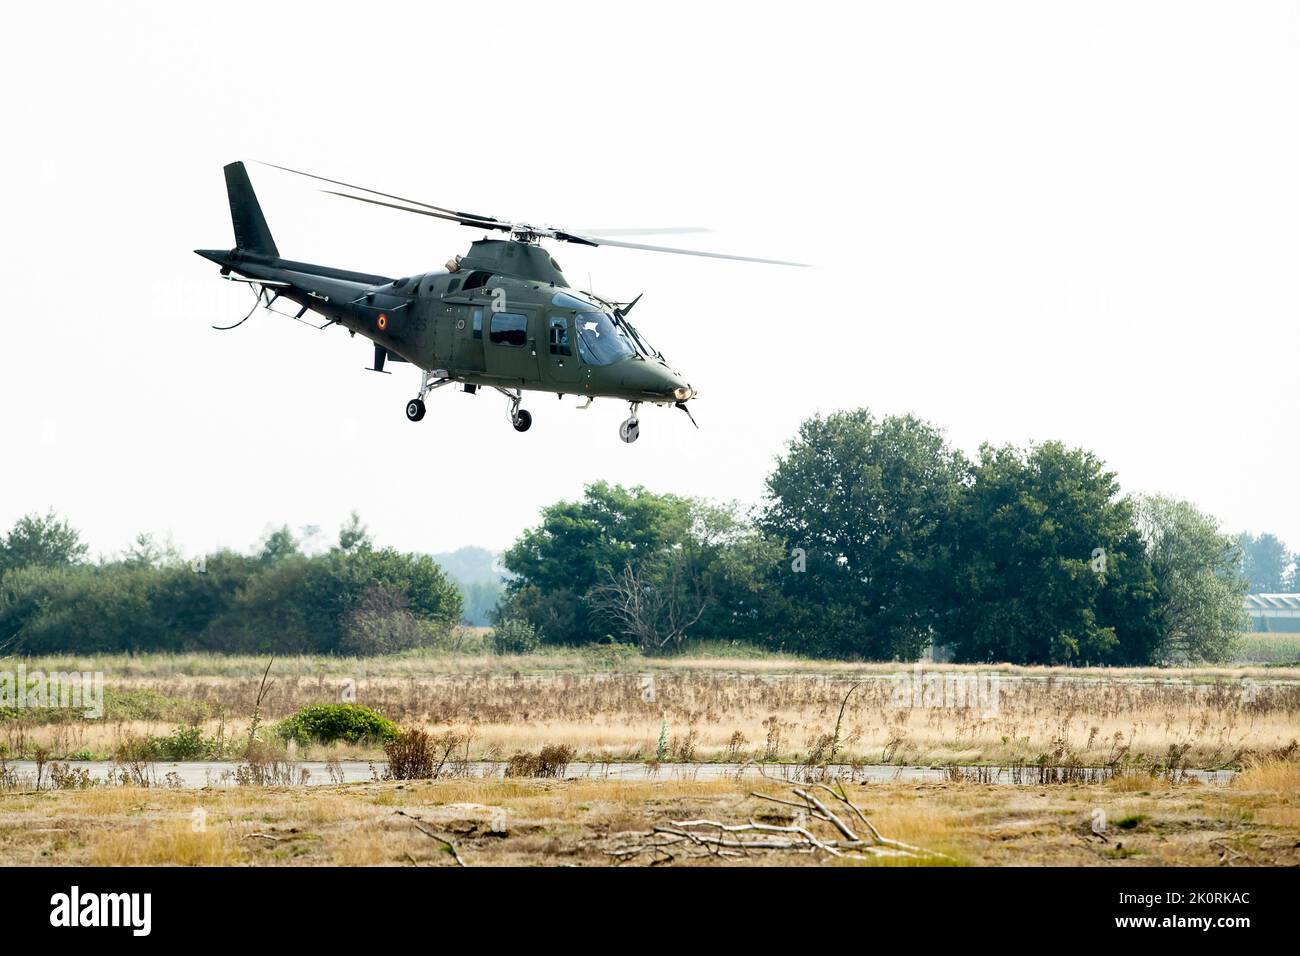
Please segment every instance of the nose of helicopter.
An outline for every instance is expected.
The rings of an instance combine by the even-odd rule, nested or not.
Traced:
[[[696,390],[677,372],[666,368],[662,368],[657,371],[656,390],[660,391],[668,398],[677,403],[682,403],[688,401],[696,395]]]
[[[624,387],[640,393],[662,396],[661,401],[680,403],[687,401],[696,395],[696,391],[683,376],[663,363],[631,360],[623,364],[621,382]]]

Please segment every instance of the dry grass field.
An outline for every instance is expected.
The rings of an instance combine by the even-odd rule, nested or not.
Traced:
[[[360,659],[298,658],[275,662],[262,713],[265,728],[307,705],[355,698],[401,724],[464,736],[472,759],[499,760],[552,743],[573,747],[577,759],[598,762],[643,760],[817,763],[832,747],[841,762],[940,765],[1075,761],[1089,766],[1233,768],[1252,755],[1286,754],[1300,734],[1300,668],[1113,669],[928,666],[835,664],[778,657],[665,659],[573,653],[517,657],[473,656]],[[0,756],[18,757],[42,748],[53,757],[110,758],[128,741],[192,725],[214,740],[236,741],[246,735],[266,660],[196,655],[27,660],[28,671],[103,671],[109,712],[103,720],[51,721],[37,710],[0,720]],[[380,758],[375,746],[310,747],[298,757]]]
[[[656,659],[597,651],[512,658],[475,655],[365,659],[294,658],[275,662],[261,710],[261,737],[273,742],[273,724],[307,705],[354,698],[408,727],[459,740],[458,765],[433,779],[361,782],[290,786],[294,758],[383,760],[378,747],[339,744],[271,754],[288,772],[238,776],[243,785],[186,789],[168,786],[161,772],[119,775],[115,785],[77,783],[76,760],[119,756],[129,742],[191,726],[229,746],[234,769],[256,705],[265,660],[194,655],[24,660],[27,671],[101,671],[105,678],[107,714],[102,720],[59,719],[38,710],[0,712],[0,864],[459,865],[577,865],[838,864],[923,865],[1300,865],[1300,670],[1289,668],[1126,670],[835,664],[780,657]],[[848,782],[837,806],[859,839],[869,828],[918,852],[897,854],[884,843],[849,851],[833,820],[793,799],[797,779],[826,780],[832,758]],[[549,745],[595,765],[566,780],[498,775],[506,761]],[[782,764],[765,777],[704,779],[656,770],[660,763]],[[864,783],[855,765],[884,764],[948,767],[928,782]],[[68,762],[38,790],[5,762],[35,755]],[[1201,783],[1183,769],[1245,768],[1229,782]],[[609,778],[601,764],[643,761],[645,775]],[[986,766],[1053,771],[987,776]],[[792,847],[739,846],[755,839]]]
[[[576,780],[459,779],[302,788],[250,787],[193,791],[126,787],[80,790],[0,793],[0,861],[6,864],[91,865],[179,864],[456,866],[451,847],[465,865],[794,865],[863,863],[823,852],[747,851],[725,859],[698,847],[677,845],[656,853],[628,853],[651,839],[651,830],[698,817],[732,825],[752,820],[789,827],[799,812],[749,796],[752,788],[781,797],[789,790],[778,783]],[[945,855],[941,857],[867,860],[882,865],[1300,865],[1300,764],[1266,760],[1228,785],[1171,784],[1156,777],[1127,776],[1102,786],[992,786],[972,783],[849,785],[845,792],[883,835]],[[803,821],[821,840],[835,835],[826,822]]]

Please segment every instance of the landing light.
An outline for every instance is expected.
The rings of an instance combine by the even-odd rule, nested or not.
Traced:
[[[673,392],[674,398],[678,401],[685,401],[693,397],[694,391],[692,388],[683,386],[676,388]]]

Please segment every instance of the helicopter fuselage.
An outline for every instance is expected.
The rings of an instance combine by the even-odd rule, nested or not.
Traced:
[[[386,360],[412,363],[435,379],[469,385],[618,399],[636,403],[683,403],[696,392],[625,318],[615,304],[571,289],[558,265],[541,246],[523,241],[486,239],[473,242],[469,253],[448,263],[450,269],[394,279],[298,262],[246,249],[196,251],[229,272],[265,285],[266,290],[375,343],[375,368],[382,371]]]

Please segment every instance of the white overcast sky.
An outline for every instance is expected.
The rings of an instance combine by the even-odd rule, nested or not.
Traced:
[[[11,4],[0,76],[4,110],[3,347],[0,360],[0,525],[51,505],[81,527],[95,552],[113,553],[141,530],[172,538],[185,552],[252,545],[272,522],[335,528],[355,507],[382,543],[419,551],[508,544],[546,505],[597,479],[755,503],[775,457],[805,416],[865,405],[881,413],[912,412],[943,426],[956,446],[1058,439],[1097,451],[1130,490],[1191,498],[1233,530],[1273,531],[1300,548],[1297,419],[1300,122],[1300,7],[1292,3],[743,3],[223,4]],[[674,409],[643,409],[641,441],[628,447],[616,435],[627,406],[530,396],[533,430],[515,434],[500,395],[434,392],[423,423],[403,418],[419,373],[368,374],[369,344],[260,313],[235,332],[211,331],[245,313],[252,298],[190,250],[233,245],[221,165],[253,157],[484,214],[577,227],[709,225],[712,235],[673,237],[681,245],[818,263],[811,271],[560,245],[552,249],[573,283],[622,300],[644,292],[635,321],[700,390],[697,431]],[[324,196],[308,181],[250,164],[250,173],[283,256],[396,276],[437,268],[479,235],[472,230]]]

